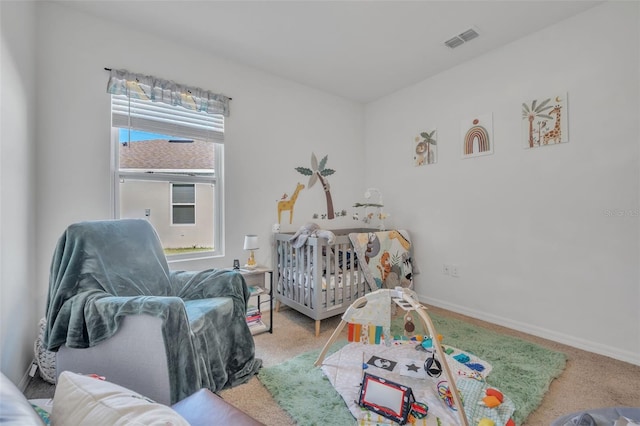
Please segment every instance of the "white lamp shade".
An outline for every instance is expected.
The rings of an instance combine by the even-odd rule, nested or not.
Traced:
[[[258,236],[256,235],[246,235],[244,241],[244,250],[256,250],[259,248],[258,243]]]

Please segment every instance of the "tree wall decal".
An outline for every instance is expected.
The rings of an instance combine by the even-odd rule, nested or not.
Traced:
[[[311,168],[301,167],[296,167],[295,170],[301,174],[310,177],[306,188],[310,188],[319,180],[323,187],[326,199],[327,207],[327,219],[334,219],[335,215],[334,210],[333,203],[330,191],[330,185],[326,178],[326,177],[335,173],[335,170],[326,168],[326,164],[328,159],[328,155],[324,156],[319,163],[314,153],[311,154]]]

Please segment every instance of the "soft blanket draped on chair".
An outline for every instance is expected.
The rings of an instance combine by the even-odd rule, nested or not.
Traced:
[[[236,272],[224,270],[209,270],[198,272],[170,271],[161,245],[153,227],[145,220],[122,220],[82,222],[70,226],[58,241],[51,265],[50,284],[47,307],[47,324],[44,340],[49,350],[56,351],[62,344],[72,348],[84,348],[93,346],[113,336],[125,315],[145,314],[162,318],[166,353],[157,356],[167,356],[172,401],[176,402],[203,387],[215,391],[244,382],[257,372],[262,362],[255,358],[254,341],[244,319],[249,293],[243,277]],[[220,303],[229,297],[233,303]]]

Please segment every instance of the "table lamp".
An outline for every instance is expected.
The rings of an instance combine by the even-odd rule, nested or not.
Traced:
[[[257,250],[259,248],[258,243],[258,235],[246,235],[244,241],[244,250],[250,250],[250,255],[244,268],[252,269],[257,266],[255,261],[254,254],[254,250]]]

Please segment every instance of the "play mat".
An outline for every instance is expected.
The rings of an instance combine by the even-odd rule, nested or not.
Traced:
[[[322,370],[333,386],[340,394],[359,425],[376,425],[397,424],[390,420],[358,405],[362,377],[365,372],[411,388],[416,401],[428,405],[428,415],[420,419],[410,416],[409,425],[458,425],[459,421],[456,412],[445,403],[446,399],[440,399],[438,391],[446,390],[446,380],[444,374],[434,378],[427,374],[423,366],[426,360],[432,357],[432,352],[416,349],[420,342],[410,340],[395,340],[391,345],[377,344],[350,343],[326,358],[322,364]],[[456,383],[463,402],[469,423],[475,425],[483,419],[491,419],[497,425],[506,425],[515,409],[514,403],[505,394],[501,404],[493,408],[489,408],[481,401],[487,396],[486,392],[487,386],[482,379],[490,373],[492,368],[488,362],[454,348],[446,347],[446,361],[453,375],[457,377]]]

